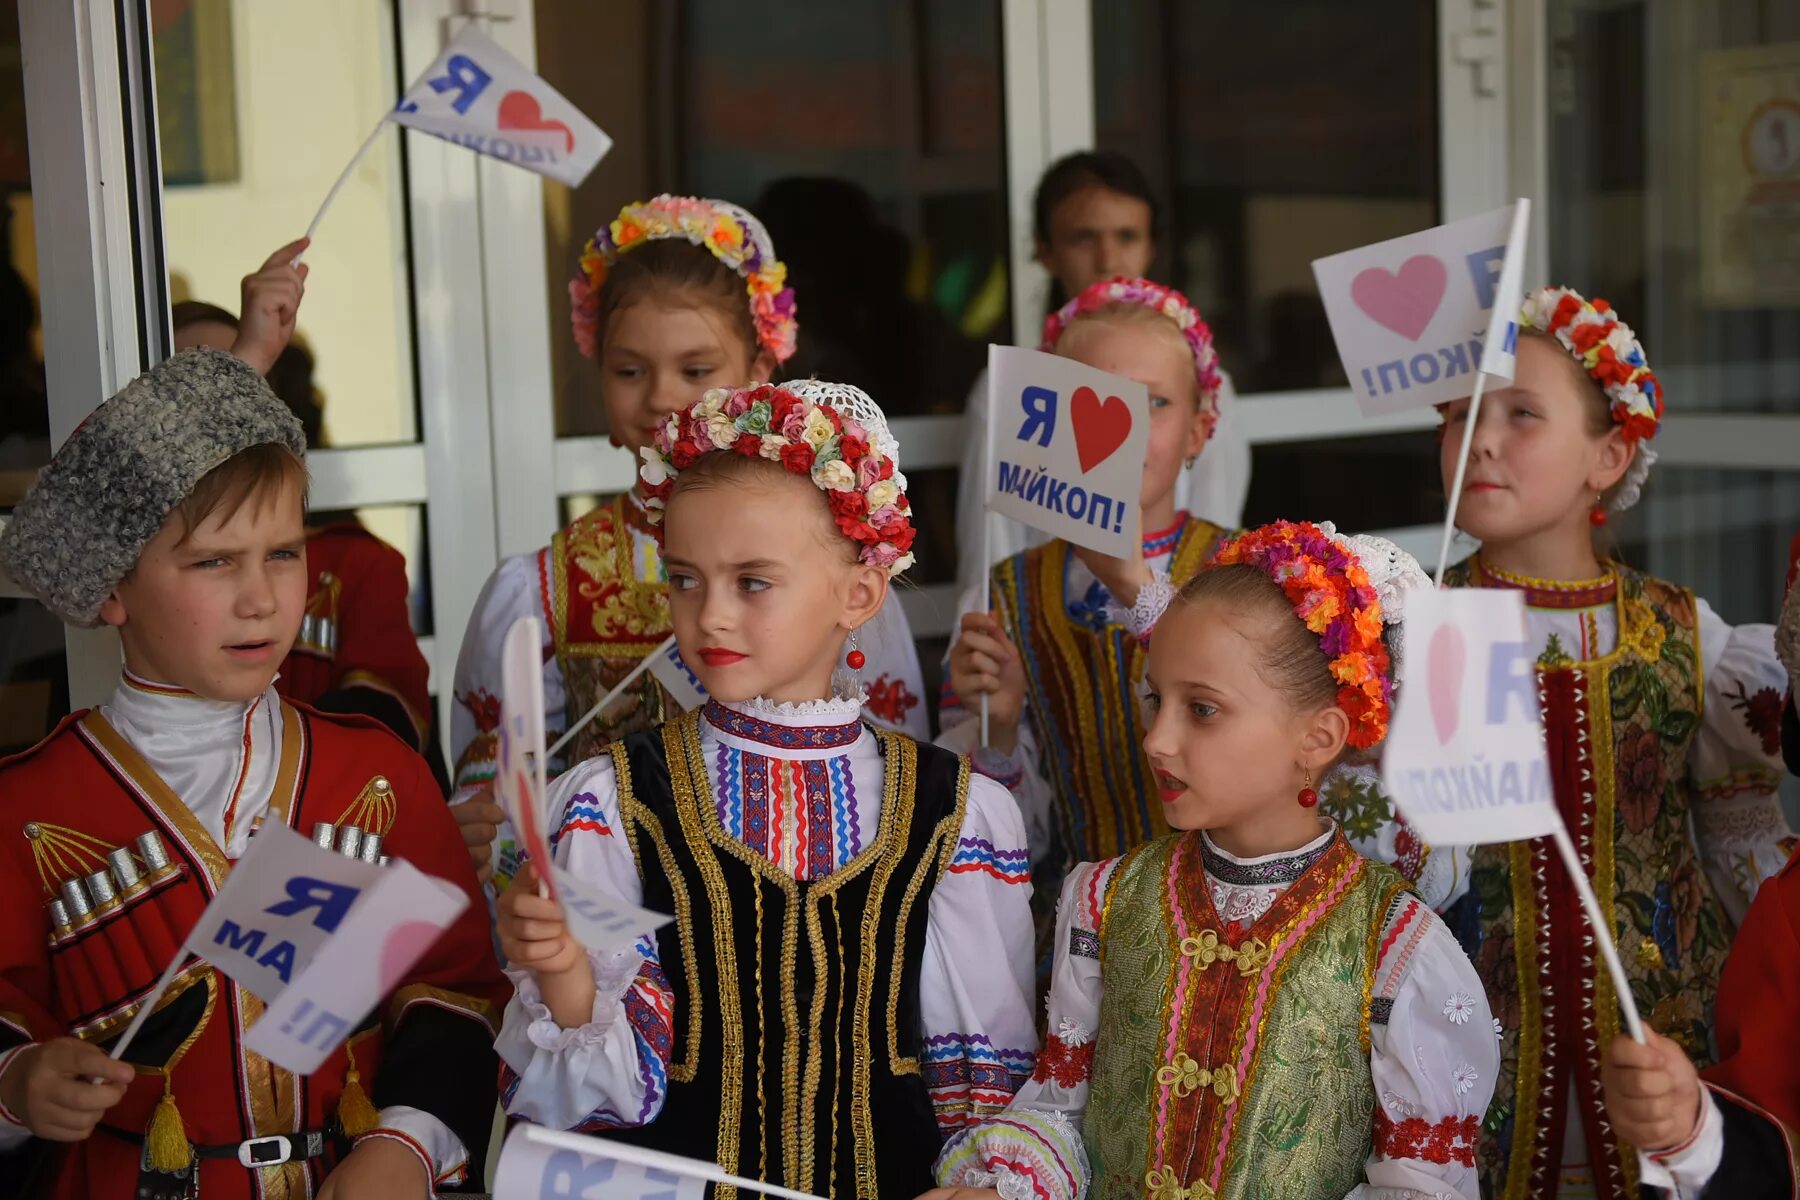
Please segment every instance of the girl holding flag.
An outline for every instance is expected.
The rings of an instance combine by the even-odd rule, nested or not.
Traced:
[[[1448,585],[1523,590],[1529,635],[1535,648],[1557,802],[1603,905],[1609,908],[1639,1010],[1704,1065],[1707,1058],[1715,992],[1732,929],[1762,881],[1781,868],[1790,834],[1777,804],[1783,678],[1768,626],[1731,627],[1690,591],[1603,557],[1594,544],[1613,513],[1636,503],[1654,457],[1648,446],[1663,414],[1663,394],[1635,335],[1607,305],[1562,288],[1544,288],[1524,298],[1514,382],[1482,398],[1454,522],[1483,543],[1479,553],[1446,573]],[[1504,1025],[1502,1069],[1482,1155],[1487,1185],[1499,1196],[1636,1195],[1638,1166],[1611,1126],[1602,1102],[1601,1051],[1620,1030],[1618,999],[1552,844],[1539,839],[1480,848],[1458,926]],[[1448,404],[1441,465],[1447,490],[1456,472],[1469,400]]]
[[[643,456],[647,511],[662,536],[673,628],[711,697],[703,708],[626,738],[557,779],[547,805],[561,825],[552,839],[558,865],[675,918],[674,925],[620,954],[587,954],[570,939],[555,902],[537,896],[535,869],[523,869],[499,902],[499,934],[517,989],[499,1040],[507,1111],[534,1121],[715,1161],[727,1171],[823,1196],[913,1195],[927,1186],[942,1136],[1002,1109],[1030,1069],[1036,1047],[1031,999],[1029,884],[1023,827],[1012,797],[953,753],[869,726],[857,675],[868,663],[857,641],[910,561],[913,530],[895,443],[877,406],[855,387],[813,382],[715,391],[663,422]]]
[[[1362,1194],[1477,1197],[1475,1149],[1499,1059],[1492,1018],[1474,969],[1447,928],[1397,872],[1363,858],[1319,808],[1314,783],[1347,752],[1378,747],[1390,720],[1393,642],[1406,589],[1430,584],[1411,557],[1377,538],[1340,538],[1331,527],[1281,521],[1231,539],[1177,594],[1166,581],[1146,587],[1135,627],[1143,628],[1167,606],[1149,643],[1144,747],[1172,833],[1110,860],[1077,866],[1062,887],[1045,1044],[1032,1078],[1005,1112],[955,1137],[938,1160],[939,1200],[1028,1196],[1046,1200],[1128,1196],[1167,1200],[1270,1194],[1327,1200]]]
[[[744,208],[713,199],[665,195],[628,205],[588,242],[570,286],[574,340],[601,369],[600,393],[615,443],[638,455],[666,416],[684,411],[710,389],[766,379],[796,350],[796,299],[763,225]],[[515,866],[514,838],[492,796],[504,637],[519,617],[537,617],[550,639],[543,652],[546,717],[553,734],[571,728],[603,695],[664,650],[671,631],[666,580],[641,485],[606,501],[555,535],[548,547],[504,560],[487,581],[467,629],[455,673],[452,737],[456,810],[479,869],[503,888]],[[920,737],[925,731],[921,674],[910,630],[899,604],[893,604],[863,634],[873,685],[870,717]],[[681,706],[653,668],[573,739],[563,762],[579,762],[615,739],[679,714]]]

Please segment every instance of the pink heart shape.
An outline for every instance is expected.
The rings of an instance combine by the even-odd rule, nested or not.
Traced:
[[[1085,474],[1105,460],[1123,445],[1131,430],[1132,419],[1129,407],[1119,396],[1108,396],[1103,402],[1092,388],[1083,385],[1075,390],[1071,399],[1071,417],[1080,467]]]
[[[436,941],[443,931],[439,926],[424,921],[407,921],[393,927],[386,936],[378,954],[381,993],[385,995],[393,990],[411,968]]]
[[[513,129],[531,131],[561,132],[566,138],[567,152],[573,153],[576,137],[564,122],[543,117],[538,99],[528,92],[515,90],[502,97],[499,105],[497,125],[502,130]]]
[[[1380,325],[1416,342],[1430,324],[1441,303],[1447,287],[1447,270],[1441,259],[1428,255],[1418,255],[1406,260],[1397,273],[1378,267],[1368,268],[1357,274],[1351,285],[1352,299],[1359,309]]]
[[[1466,643],[1461,631],[1456,625],[1444,624],[1435,631],[1428,648],[1427,690],[1435,729],[1441,745],[1447,744],[1455,734],[1459,723],[1461,691],[1466,657]]]

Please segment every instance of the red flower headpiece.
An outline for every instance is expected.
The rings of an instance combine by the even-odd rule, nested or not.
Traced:
[[[861,546],[860,560],[897,576],[915,561],[910,549],[915,537],[905,479],[896,466],[896,446],[878,406],[858,388],[818,381],[710,390],[689,409],[669,415],[657,429],[654,444],[640,449],[647,515],[658,524],[677,475],[708,453],[730,452],[780,463],[790,473],[807,477],[824,492],[839,530]]]
[[[1319,526],[1308,522],[1279,521],[1245,532],[1217,548],[1208,565],[1249,564],[1281,586],[1297,616],[1319,639],[1333,677],[1339,685],[1338,704],[1352,718],[1348,744],[1357,749],[1368,749],[1384,739],[1391,715],[1392,692],[1391,661],[1383,635],[1383,613],[1378,593],[1363,563],[1349,547]]]

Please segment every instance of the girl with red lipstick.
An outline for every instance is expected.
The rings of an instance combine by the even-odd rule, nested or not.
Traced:
[[[1474,1149],[1499,1060],[1493,1021],[1474,969],[1445,925],[1394,870],[1362,858],[1319,807],[1314,783],[1348,751],[1378,748],[1390,719],[1391,639],[1406,588],[1430,584],[1407,554],[1376,538],[1340,539],[1330,527],[1280,521],[1229,540],[1180,592],[1152,590],[1141,616],[1156,625],[1147,653],[1144,750],[1172,833],[1110,860],[1076,866],[1061,889],[1047,1039],[1032,1078],[1005,1113],[953,1138],[935,1167],[943,1188],[927,1200],[1028,1196],[1043,1200],[1130,1196],[1166,1200],[1268,1195],[1321,1200],[1368,1195],[1478,1196]]]
[[[550,790],[558,862],[676,920],[623,955],[587,956],[573,940],[527,866],[499,901],[499,934],[517,990],[499,1039],[507,1110],[516,1116],[716,1161],[734,1173],[825,1196],[911,1196],[926,1187],[943,1136],[1003,1109],[1033,1064],[1030,886],[1023,826],[1012,796],[951,752],[876,728],[866,719],[859,638],[912,558],[913,526],[894,441],[877,406],[854,387],[813,381],[712,392],[666,421],[642,456],[647,505],[660,531],[677,642],[711,697],[702,709],[630,736],[561,776]]]
[[[1606,304],[1563,288],[1542,288],[1524,298],[1515,380],[1482,400],[1456,521],[1482,548],[1445,576],[1451,586],[1510,587],[1524,592],[1529,633],[1535,645],[1557,800],[1617,927],[1636,1002],[1649,1021],[1706,1065],[1716,991],[1731,932],[1760,884],[1788,861],[1782,840],[1791,837],[1778,803],[1782,674],[1769,625],[1731,627],[1689,589],[1639,572],[1596,551],[1596,531],[1637,500],[1654,457],[1649,447],[1663,412],[1662,390],[1635,335]],[[1578,1186],[1604,1198],[1637,1195],[1637,1161],[1607,1120],[1602,1101],[1601,1053],[1618,1031],[1618,1008],[1555,850],[1541,840],[1478,849],[1464,921],[1453,919],[1507,1021],[1500,1086],[1483,1158],[1487,1186],[1506,1197],[1548,1196]],[[1454,475],[1469,403],[1447,405],[1441,467],[1447,488]]]
[[[570,286],[573,332],[581,351],[600,367],[600,394],[614,442],[635,454],[650,444],[660,421],[691,406],[710,389],[768,379],[795,351],[798,329],[794,294],[764,226],[749,212],[724,201],[666,195],[628,205],[588,242]],[[514,868],[514,839],[491,795],[504,638],[518,617],[535,616],[545,629],[544,678],[547,722],[553,733],[576,721],[671,634],[667,581],[640,488],[612,497],[555,535],[548,547],[504,560],[487,582],[465,634],[455,674],[452,737],[456,810],[478,866],[503,889]],[[911,631],[897,603],[862,632],[870,682],[889,702],[870,717],[917,737],[926,733],[921,674]],[[679,714],[674,702],[653,671],[574,738],[565,761],[576,763],[618,738]]]

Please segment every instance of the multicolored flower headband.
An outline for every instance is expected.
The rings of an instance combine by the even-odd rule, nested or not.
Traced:
[[[1209,327],[1186,297],[1178,291],[1143,278],[1116,277],[1090,286],[1045,319],[1041,350],[1052,353],[1061,335],[1077,318],[1113,304],[1134,304],[1157,311],[1174,322],[1192,351],[1202,410],[1217,416],[1219,408],[1218,398],[1221,382],[1218,358]]]
[[[1306,522],[1279,521],[1246,532],[1216,548],[1209,565],[1250,564],[1281,587],[1298,617],[1319,639],[1333,678],[1339,684],[1338,703],[1352,720],[1347,743],[1357,749],[1368,749],[1383,741],[1390,721],[1393,686],[1390,655],[1383,637],[1384,617],[1381,600],[1365,566],[1352,547],[1335,536],[1335,530]]]
[[[812,380],[782,384],[711,390],[687,410],[669,415],[658,428],[653,445],[640,449],[648,515],[659,523],[676,476],[708,453],[727,452],[778,462],[790,473],[808,477],[825,495],[839,530],[861,546],[860,560],[896,576],[912,565],[914,536],[905,478],[897,468],[897,444],[879,407],[865,393],[849,385]]]
[[[584,247],[576,276],[569,282],[574,336],[582,353],[592,359],[598,354],[598,300],[608,267],[622,254],[651,241],[678,237],[703,248],[744,279],[758,342],[781,363],[793,356],[798,330],[794,292],[786,283],[786,266],[775,258],[772,243],[764,226],[748,210],[719,200],[664,194],[647,201],[626,205],[609,225],[597,231]]]
[[[1661,386],[1647,364],[1643,349],[1632,329],[1617,318],[1608,302],[1600,298],[1590,302],[1571,288],[1545,287],[1529,293],[1522,302],[1520,320],[1522,327],[1549,333],[1572,355],[1608,398],[1611,416],[1627,443],[1638,443],[1637,453],[1609,506],[1620,511],[1636,503],[1655,455],[1644,442],[1656,436],[1664,409]]]

